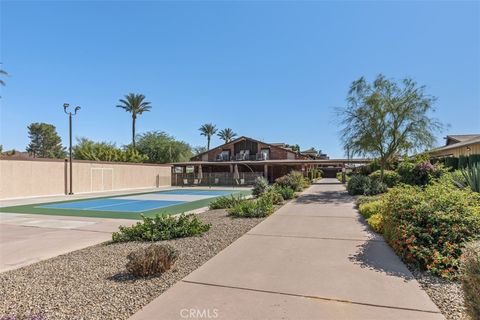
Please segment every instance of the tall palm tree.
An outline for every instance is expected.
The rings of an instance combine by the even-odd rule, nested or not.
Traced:
[[[132,145],[135,149],[135,130],[136,120],[137,116],[145,112],[150,111],[151,107],[150,102],[145,101],[145,96],[142,94],[138,94],[130,93],[127,95],[125,95],[124,99],[119,100],[121,104],[116,106],[123,109],[127,112],[131,113],[132,117]]]
[[[0,70],[0,76],[8,76],[8,74],[5,70],[1,69]],[[1,86],[5,86],[5,84],[4,80],[0,79],[0,84]],[[1,62],[0,65],[2,64]]]
[[[237,136],[237,135],[231,128],[227,128],[222,130],[218,133],[218,137],[224,141],[226,143],[228,143],[233,140],[233,138]]]
[[[1,69],[0,70],[0,75],[5,76],[9,75],[8,74],[7,72]],[[5,84],[5,82],[4,81],[0,79],[0,85],[4,86]]]
[[[207,150],[210,150],[210,144],[211,138],[217,131],[217,130],[216,126],[210,123],[206,123],[208,124],[203,124],[199,129],[202,135],[207,137]]]

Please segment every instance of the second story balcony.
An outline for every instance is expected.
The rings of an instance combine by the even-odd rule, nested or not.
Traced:
[[[263,152],[259,153],[251,154],[247,152],[242,152],[234,155],[235,156],[231,156],[228,154],[220,154],[216,156],[215,161],[220,161],[218,162],[225,161],[257,161],[268,160],[270,159],[269,154],[270,153]]]

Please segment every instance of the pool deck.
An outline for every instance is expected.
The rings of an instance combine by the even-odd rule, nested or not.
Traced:
[[[112,232],[117,231],[120,225],[128,226],[138,222],[138,220],[62,216],[57,216],[36,214],[8,213],[0,212],[0,272],[16,269],[27,265],[110,240]],[[71,200],[88,199],[97,197],[116,196],[128,194],[162,191],[166,190],[179,189],[178,187],[128,190],[87,194],[40,197],[24,199],[4,200],[0,202],[0,206],[7,207],[11,206]],[[200,213],[209,209],[204,206],[186,213]],[[211,190],[224,190],[228,188],[211,188]],[[203,189],[202,188],[182,188],[185,189]],[[234,190],[244,190],[239,187]]]

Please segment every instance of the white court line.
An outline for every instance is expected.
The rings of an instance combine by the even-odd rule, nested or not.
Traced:
[[[145,208],[138,210],[115,210],[118,212],[128,212],[137,213],[154,210],[156,209],[169,207],[172,206],[179,205],[187,202],[189,201],[175,201],[180,203],[165,205],[149,208]],[[110,211],[108,210],[100,210],[103,211]],[[137,202],[139,201],[134,201]],[[98,208],[100,207],[95,207]],[[120,203],[119,205],[121,205]]]
[[[120,203],[113,204],[107,205],[97,206],[84,208],[79,210],[88,210],[96,208],[100,208],[112,206],[124,205],[125,204],[135,203],[139,201],[140,200],[134,200],[136,201],[131,201]]]

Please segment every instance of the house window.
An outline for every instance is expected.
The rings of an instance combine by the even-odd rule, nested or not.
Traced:
[[[230,150],[223,150],[220,154],[220,159],[224,161],[226,161],[230,160]]]
[[[270,156],[270,149],[266,148],[262,148],[261,151],[260,156],[261,154],[261,160],[269,160]]]
[[[174,166],[174,172],[177,173],[183,173],[183,167],[176,166],[175,168]]]

